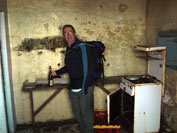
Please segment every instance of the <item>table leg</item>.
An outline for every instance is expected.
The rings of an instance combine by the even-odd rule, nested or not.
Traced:
[[[33,91],[30,91],[30,94],[31,106],[32,120],[32,127],[33,133],[35,133],[35,119],[34,110],[33,97]]]
[[[45,101],[44,101],[42,105],[38,108],[36,109],[38,110],[34,111],[33,96],[33,91],[30,91],[30,95],[31,105],[32,119],[32,127],[33,133],[35,133],[35,116],[49,103],[60,91],[64,88],[59,88]]]
[[[103,88],[105,87],[101,85],[97,86],[102,89],[106,94],[109,94],[111,92],[109,91],[105,88]]]

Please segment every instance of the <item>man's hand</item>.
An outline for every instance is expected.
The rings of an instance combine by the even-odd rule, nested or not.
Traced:
[[[51,74],[53,77],[57,76],[57,73],[54,71],[53,70]]]
[[[55,78],[61,78],[61,76],[60,75],[56,75],[58,74],[54,71],[52,71],[51,75]]]

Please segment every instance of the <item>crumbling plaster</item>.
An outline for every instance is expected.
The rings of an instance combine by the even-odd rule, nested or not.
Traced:
[[[146,39],[147,45],[157,45],[157,33],[160,31],[177,30],[177,17],[175,13],[177,12],[177,1],[175,0],[165,1],[167,0],[147,0],[146,15]],[[177,121],[177,112],[177,85],[176,87],[177,81],[177,71],[169,68],[166,68],[166,73],[165,92],[168,91],[170,96],[171,97],[167,98],[173,100],[163,104],[162,105],[162,114],[164,119],[163,120],[164,124],[166,122],[168,126],[172,128],[176,133],[177,131],[177,127],[176,129]],[[170,104],[168,103],[173,102]],[[173,105],[173,106],[170,105],[174,104]]]
[[[20,47],[25,39],[41,39],[47,37],[51,37],[58,36],[62,38],[61,29],[64,24],[71,24],[75,27],[77,34],[80,39],[89,41],[96,40],[102,41],[106,47],[105,55],[106,59],[105,66],[105,76],[125,75],[134,74],[141,74],[146,72],[146,61],[136,58],[133,49],[133,45],[145,45],[145,12],[146,0],[103,0],[59,0],[49,0],[51,1],[43,0],[7,0],[10,38],[10,42],[12,61],[13,80],[14,84],[17,114],[18,123],[26,123],[31,122],[31,116],[29,94],[22,91],[22,85],[25,80],[32,82],[34,82],[37,77],[47,78],[48,66],[51,65],[53,69],[58,69],[57,63],[60,63],[62,67],[64,64],[63,60],[64,56],[62,52],[66,48],[57,47],[54,51],[47,49],[33,49],[30,51],[17,50],[16,48]],[[37,115],[36,121],[59,120],[71,118],[73,117],[72,113],[67,89],[64,89],[48,106]],[[95,92],[95,109],[106,109],[106,94],[96,87]],[[35,108],[39,106],[52,92],[52,90],[47,91],[39,91],[35,92],[34,97]],[[111,86],[106,86],[110,91],[118,88],[118,85],[109,85]]]

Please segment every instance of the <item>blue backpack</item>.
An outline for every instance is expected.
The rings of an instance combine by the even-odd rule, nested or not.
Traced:
[[[93,73],[93,76],[95,80],[96,81],[100,79],[102,79],[102,83],[104,84],[104,61],[106,61],[104,57],[103,53],[105,49],[105,47],[103,43],[99,41],[87,41],[89,42],[85,42],[87,43],[94,46],[95,62],[95,69]]]

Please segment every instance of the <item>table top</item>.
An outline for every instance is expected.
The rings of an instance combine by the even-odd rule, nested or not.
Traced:
[[[30,82],[26,81],[23,83],[22,90],[22,91],[26,91],[41,90],[46,90],[55,89],[59,88],[57,89],[64,88],[68,88],[69,84],[55,84],[51,87],[50,87],[46,84],[37,84],[34,82]],[[109,84],[119,84],[121,80],[121,78],[124,76],[108,76],[110,77],[105,77],[104,79],[104,85]],[[103,83],[103,82],[102,80],[98,80],[96,85],[99,86]]]
[[[67,88],[68,86],[68,84],[58,84],[50,87],[46,84],[37,84],[34,82],[24,82],[22,87],[22,91],[26,91],[41,90],[49,90],[54,89]]]

